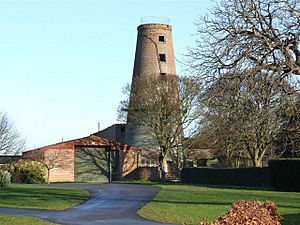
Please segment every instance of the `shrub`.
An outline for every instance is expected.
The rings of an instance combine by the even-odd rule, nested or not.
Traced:
[[[45,174],[44,175],[43,171],[36,169],[27,169],[21,168],[20,171],[20,177],[21,183],[33,184],[37,184],[46,183]]]
[[[281,216],[278,214],[276,205],[270,201],[263,202],[257,201],[251,201],[241,200],[240,202],[234,203],[231,209],[227,213],[227,214],[210,223],[208,222],[203,222],[199,224],[202,225],[243,225],[247,224],[264,225],[280,225]]]
[[[12,175],[11,181],[14,183],[30,183],[34,184],[41,183],[46,183],[46,177],[47,171],[44,165],[38,161],[20,160],[18,162],[7,164],[5,165],[5,169],[11,173]]]
[[[16,163],[11,163],[3,165],[2,169],[6,170],[7,171],[11,174],[11,182],[14,183],[21,183],[19,176],[19,171],[16,167],[16,165],[15,167]]]
[[[270,160],[269,162],[269,166],[271,174],[271,180],[272,186],[276,188],[276,189],[288,191],[300,191],[300,179],[299,181],[300,173],[300,158],[293,158],[289,159],[280,159]]]
[[[8,171],[4,171],[0,170],[0,186],[2,187],[6,187],[9,183],[10,185],[11,179],[11,175]]]

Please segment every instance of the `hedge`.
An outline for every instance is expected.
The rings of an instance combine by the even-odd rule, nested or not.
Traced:
[[[271,183],[273,187],[279,190],[290,191],[300,191],[300,158],[294,158],[290,159],[281,159],[271,160],[270,159],[269,164],[271,179]]]
[[[254,186],[267,187],[272,187],[278,190],[289,191],[300,191],[300,158],[293,158],[291,159],[275,159],[269,161],[269,167],[265,168],[245,168],[223,169],[201,168],[183,168],[181,175],[182,182],[187,183],[207,184],[220,185]]]
[[[270,179],[269,168],[243,168],[223,169],[201,168],[183,168],[181,175],[182,182],[187,183],[209,184],[220,185],[226,185],[249,186],[258,186],[267,187],[271,185]]]

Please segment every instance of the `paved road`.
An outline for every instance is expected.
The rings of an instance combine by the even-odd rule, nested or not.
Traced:
[[[158,225],[162,224],[143,219],[135,213],[154,197],[159,190],[159,188],[145,185],[134,185],[110,183],[108,184],[60,184],[54,186],[73,187],[85,189],[90,192],[90,196],[88,200],[82,204],[66,210],[60,211],[26,209],[6,208],[0,208],[0,214],[9,214],[38,217],[45,220],[62,224],[73,225]]]

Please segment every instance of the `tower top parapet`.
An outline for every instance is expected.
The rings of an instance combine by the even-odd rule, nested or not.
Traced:
[[[140,31],[146,29],[158,29],[167,30],[171,31],[172,30],[172,26],[168,24],[153,23],[149,23],[147,24],[143,24],[139,25],[137,29],[139,30],[137,31]]]
[[[149,17],[144,17],[140,19],[140,23],[141,25],[146,24],[161,24],[170,25],[170,19],[166,17],[159,17],[151,16]]]

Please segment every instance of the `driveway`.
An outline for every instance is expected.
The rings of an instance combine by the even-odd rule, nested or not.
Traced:
[[[147,185],[135,185],[111,183],[105,184],[61,184],[53,185],[51,186],[72,187],[84,189],[90,191],[90,196],[88,200],[82,204],[62,211],[41,210],[29,209],[5,208],[0,208],[0,214],[10,214],[24,216],[31,216],[38,217],[47,221],[70,225],[158,225],[163,224],[144,219],[135,213],[148,202],[153,199],[158,192],[159,188]]]

